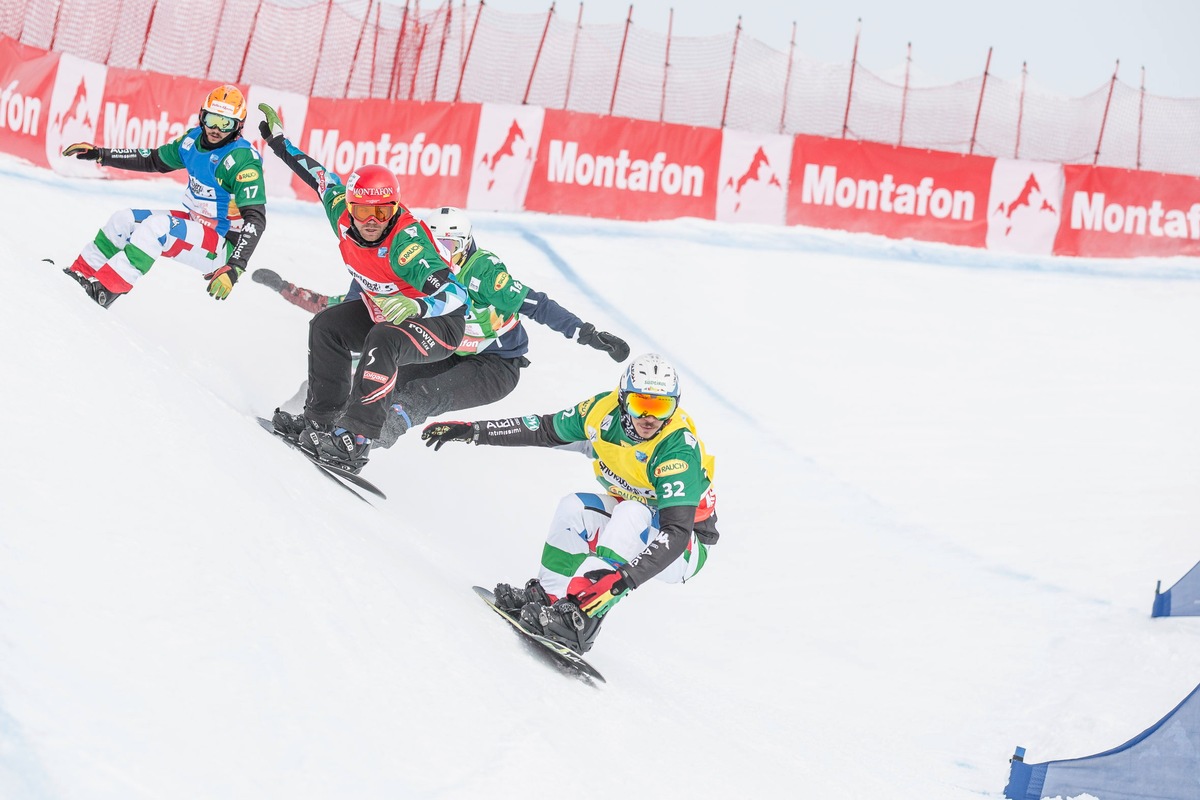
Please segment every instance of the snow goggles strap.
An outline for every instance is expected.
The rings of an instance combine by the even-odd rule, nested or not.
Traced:
[[[209,111],[202,111],[200,121],[203,126],[227,133],[232,131],[239,125],[239,120]]]
[[[669,419],[674,413],[678,404],[678,398],[672,396],[656,395],[637,393],[627,393],[624,398],[625,411],[634,417],[652,417],[662,420]]]
[[[374,205],[350,204],[348,207],[352,217],[360,222],[365,222],[369,220],[373,217],[377,218],[380,222],[386,222],[392,218],[396,212],[396,204],[391,204]]]

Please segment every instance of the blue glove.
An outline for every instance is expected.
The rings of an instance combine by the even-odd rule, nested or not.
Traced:
[[[205,274],[204,278],[210,280],[206,290],[214,299],[223,300],[228,297],[241,274],[245,270],[235,266],[225,265],[212,272]]]
[[[575,598],[581,610],[589,617],[601,617],[623,596],[629,591],[628,587],[623,574],[616,570],[596,570],[584,576],[594,581],[591,586],[577,594]]]
[[[371,298],[392,324],[398,324],[410,317],[421,317],[421,305],[418,300],[399,294],[380,297],[374,296]]]

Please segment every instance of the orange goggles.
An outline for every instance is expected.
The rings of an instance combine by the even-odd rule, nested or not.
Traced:
[[[669,419],[677,409],[678,399],[672,396],[653,395],[638,393],[627,393],[624,397],[624,407],[627,413],[636,418],[645,417],[652,417],[662,420]]]
[[[395,214],[397,209],[395,204],[372,205],[350,204],[348,207],[350,213],[354,219],[360,222],[366,222],[373,218],[377,219],[381,222],[386,222],[392,218]]]

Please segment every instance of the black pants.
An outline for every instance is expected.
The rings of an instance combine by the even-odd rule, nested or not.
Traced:
[[[411,427],[416,427],[431,417],[447,412],[483,406],[504,398],[516,388],[520,377],[520,370],[530,363],[525,357],[507,358],[485,353],[466,356],[454,355],[441,361],[415,365],[404,373],[406,382],[398,387],[391,403],[399,404],[404,414],[393,412],[388,415],[378,446],[389,447]]]
[[[386,322],[375,324],[362,301],[351,301],[332,306],[314,316],[310,323],[309,340],[309,385],[305,414],[316,422],[332,423],[373,439],[380,436],[397,387],[408,383],[411,370],[452,357],[465,329],[465,315],[406,320],[397,325]],[[354,352],[361,352],[362,356],[351,380],[350,372]]]

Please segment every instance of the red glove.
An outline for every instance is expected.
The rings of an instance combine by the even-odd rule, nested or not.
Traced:
[[[616,570],[599,570],[585,575],[594,581],[591,586],[578,593],[576,599],[581,610],[589,617],[597,617],[602,616],[629,590],[623,574]]]

